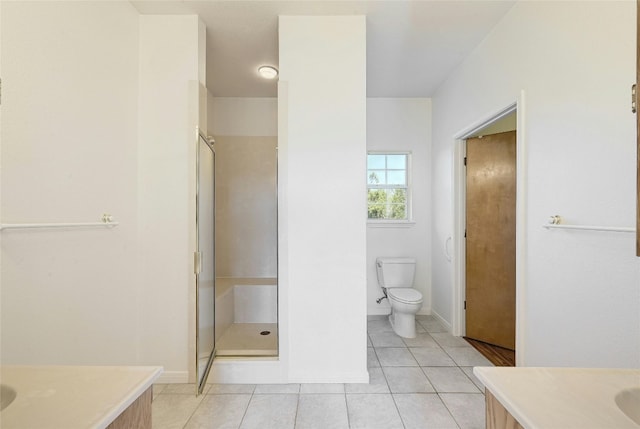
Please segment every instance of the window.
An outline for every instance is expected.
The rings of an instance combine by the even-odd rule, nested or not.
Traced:
[[[383,153],[369,152],[367,159],[368,220],[408,221],[410,212],[409,165],[410,153]]]

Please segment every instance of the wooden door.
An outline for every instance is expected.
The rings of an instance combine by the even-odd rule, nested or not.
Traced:
[[[466,336],[484,342],[513,350],[515,349],[515,271],[516,173],[516,131],[511,131],[467,140],[466,171]]]

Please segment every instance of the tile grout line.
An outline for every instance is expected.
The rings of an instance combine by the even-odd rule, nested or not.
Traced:
[[[403,429],[406,429],[406,426],[399,409],[392,391],[388,381],[387,376],[378,357],[378,360],[380,364],[381,371],[387,385],[387,387],[395,408],[400,418],[400,421],[403,427]],[[373,348],[377,358],[377,352],[375,347]]]
[[[395,395],[392,393],[390,388],[390,393],[392,400],[400,418],[401,423],[405,429],[406,429],[405,421],[404,420],[401,413],[397,403],[396,400]]]
[[[294,416],[293,427],[293,429],[297,426],[297,418],[301,396],[302,387],[302,383],[298,383],[298,388],[296,404],[296,408]]]
[[[189,423],[195,414],[202,404],[204,397],[205,394],[203,392],[203,396],[200,400],[198,404],[190,415],[186,421],[183,426],[183,429],[186,428]]]
[[[347,414],[347,418],[348,428],[351,429],[351,424],[349,414],[349,408],[347,399],[346,386],[345,387],[344,399],[345,403],[345,409]]]
[[[251,393],[251,396],[246,406],[238,427],[238,429],[240,429],[241,428],[247,413],[249,407],[254,396],[256,388],[256,385],[254,385],[254,387]]]
[[[458,427],[458,428],[462,428],[460,424],[453,414],[453,413],[449,407],[446,403],[442,398],[440,394],[441,393],[437,393],[438,397],[445,408],[449,413],[449,414],[455,423]]]

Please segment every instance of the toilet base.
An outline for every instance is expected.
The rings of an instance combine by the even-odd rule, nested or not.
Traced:
[[[391,325],[394,332],[398,335],[405,338],[416,338],[416,329],[415,314],[400,313],[394,312],[392,309],[392,312],[389,316],[389,321]]]

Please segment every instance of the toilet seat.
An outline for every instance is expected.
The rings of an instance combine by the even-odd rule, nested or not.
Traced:
[[[389,298],[402,303],[410,304],[422,302],[423,297],[420,292],[412,288],[391,288],[387,290]]]

